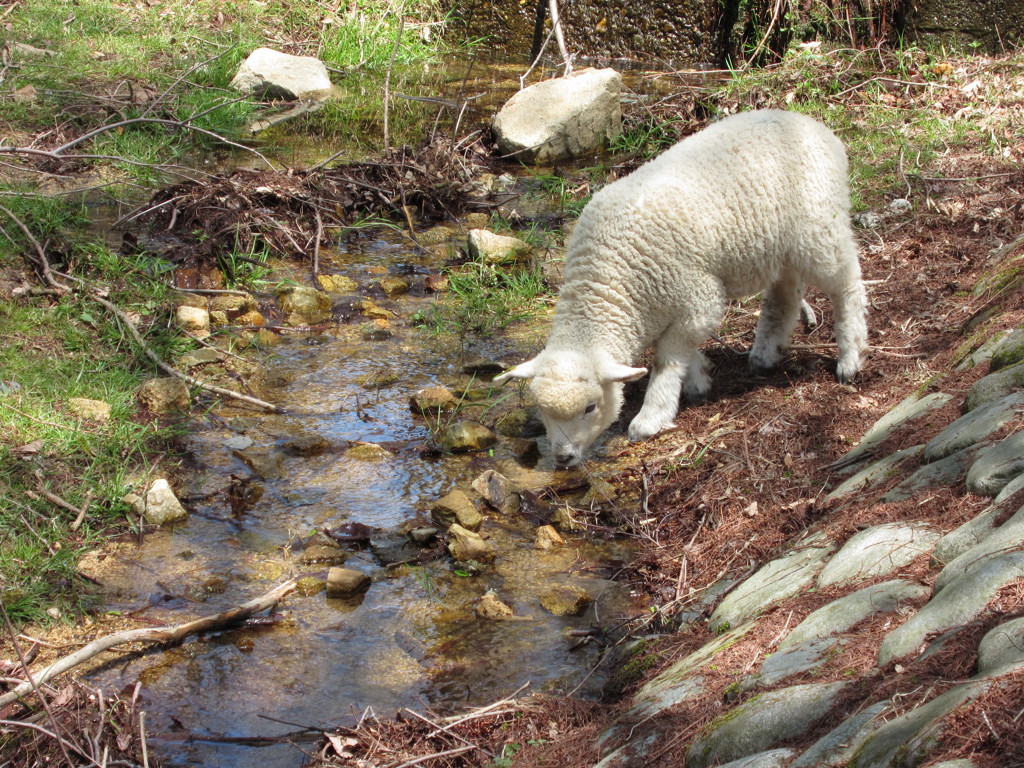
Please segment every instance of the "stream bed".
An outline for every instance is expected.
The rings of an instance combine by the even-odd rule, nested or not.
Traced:
[[[431,440],[427,422],[410,411],[409,396],[419,389],[458,378],[464,362],[460,344],[436,338],[407,321],[435,300],[414,289],[409,296],[373,299],[396,314],[390,338],[366,340],[357,320],[310,332],[281,334],[281,342],[259,353],[272,385],[270,399],[286,413],[269,415],[228,404],[201,415],[196,408],[186,443],[195,469],[169,480],[188,502],[189,520],[86,558],[81,569],[102,585],[106,609],[129,614],[138,623],[177,623],[230,608],[263,593],[287,578],[308,573],[323,579],[327,566],[304,555],[325,533],[358,523],[371,529],[370,546],[344,547],[345,567],[360,570],[373,580],[369,590],[356,600],[328,599],[323,591],[290,594],[278,607],[276,622],[191,638],[179,646],[121,655],[88,674],[89,683],[109,691],[141,684],[151,748],[166,765],[239,766],[299,766],[305,755],[290,743],[255,746],[237,740],[353,723],[369,708],[379,716],[391,716],[403,707],[441,714],[503,698],[529,682],[529,690],[595,696],[605,680],[594,668],[604,650],[599,643],[582,643],[580,630],[606,625],[637,609],[626,587],[610,578],[629,557],[628,542],[565,532],[565,545],[544,551],[535,546],[536,521],[518,513],[503,515],[476,501],[486,518],[481,530],[498,552],[495,565],[473,577],[457,570],[438,541],[439,557],[420,564],[388,564],[383,552],[410,549],[405,535],[410,527],[430,525],[430,504],[456,487],[474,496],[469,484],[486,469],[501,471],[519,487],[540,489],[566,480],[543,455],[533,468],[520,464],[504,439],[490,450],[466,454],[426,455],[418,448]],[[383,273],[418,275],[440,267],[436,253],[416,253],[395,233],[359,237],[358,241],[335,254],[325,270],[354,279],[364,294]],[[540,594],[562,584],[582,587],[595,601],[579,616],[556,616],[540,605]],[[489,588],[516,612],[513,620],[478,619],[473,606]],[[260,486],[261,498],[233,512],[224,490],[240,483]],[[475,352],[512,361],[530,351],[497,337]],[[268,455],[278,470],[257,478],[240,456],[256,451]],[[317,455],[298,455],[287,446],[312,440],[328,447]],[[370,461],[345,451],[358,443],[383,447]],[[364,384],[378,374],[389,384],[368,388]]]

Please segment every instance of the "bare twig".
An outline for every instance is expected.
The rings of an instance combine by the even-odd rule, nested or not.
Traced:
[[[126,630],[99,638],[73,653],[58,660],[35,675],[34,681],[27,681],[0,697],[0,709],[29,694],[34,688],[73,668],[102,652],[123,644],[139,642],[158,643],[169,643],[178,642],[188,636],[234,625],[255,614],[270,608],[295,589],[297,578],[292,578],[259,597],[226,611],[169,627]]]
[[[384,150],[390,149],[389,123],[390,87],[390,81],[397,54],[401,41],[405,22],[404,17],[400,15],[398,28],[388,67],[385,75],[383,101],[384,102],[383,125],[383,134]]]
[[[563,77],[571,74],[573,70],[572,61],[572,57],[569,53],[567,48],[561,23],[557,4],[557,0],[549,0],[549,14],[554,32],[564,63]]]

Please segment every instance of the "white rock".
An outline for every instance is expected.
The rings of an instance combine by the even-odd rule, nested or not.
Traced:
[[[197,307],[187,306],[183,305],[176,308],[175,315],[175,322],[178,327],[190,333],[199,337],[204,337],[209,334],[210,326],[210,317],[208,311]]]
[[[147,492],[146,497],[145,516],[148,522],[159,525],[187,519],[188,513],[182,506],[171,489],[167,480],[162,478],[154,481]]]
[[[492,128],[499,150],[504,154],[526,163],[544,164],[593,152],[621,132],[621,76],[612,69],[586,68],[567,77],[543,81],[520,91],[505,104],[494,119]]]
[[[252,52],[241,66],[231,82],[232,87],[243,93],[290,100],[297,99],[313,99],[323,97],[332,87],[326,66],[314,57],[289,55],[269,48],[259,48]]]

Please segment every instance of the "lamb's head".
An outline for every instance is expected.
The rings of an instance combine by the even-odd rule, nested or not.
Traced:
[[[623,403],[623,382],[637,380],[648,372],[646,368],[634,368],[616,363],[605,356],[575,351],[544,350],[541,354],[495,378],[497,384],[512,378],[527,379],[532,393],[538,403],[551,445],[556,467],[567,467],[578,463],[594,440],[615,421]]]

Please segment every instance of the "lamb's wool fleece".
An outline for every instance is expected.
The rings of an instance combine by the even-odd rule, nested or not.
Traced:
[[[673,424],[682,383],[690,397],[704,397],[711,388],[698,347],[717,327],[729,301],[765,290],[765,300],[750,360],[752,370],[769,369],[779,361],[800,311],[805,283],[819,286],[832,300],[839,353],[837,377],[846,382],[857,373],[866,341],[866,302],[850,220],[846,153],[840,141],[823,125],[805,115],[766,109],[731,116],[686,139],[626,177],[601,189],[585,208],[567,246],[565,276],[549,341],[542,354],[498,378],[529,378],[548,429],[557,464],[578,461],[589,444],[616,419],[622,403],[622,382],[643,376],[645,369],[629,367],[647,346],[656,346],[655,363],[644,406],[629,428],[630,439],[644,439]]]

